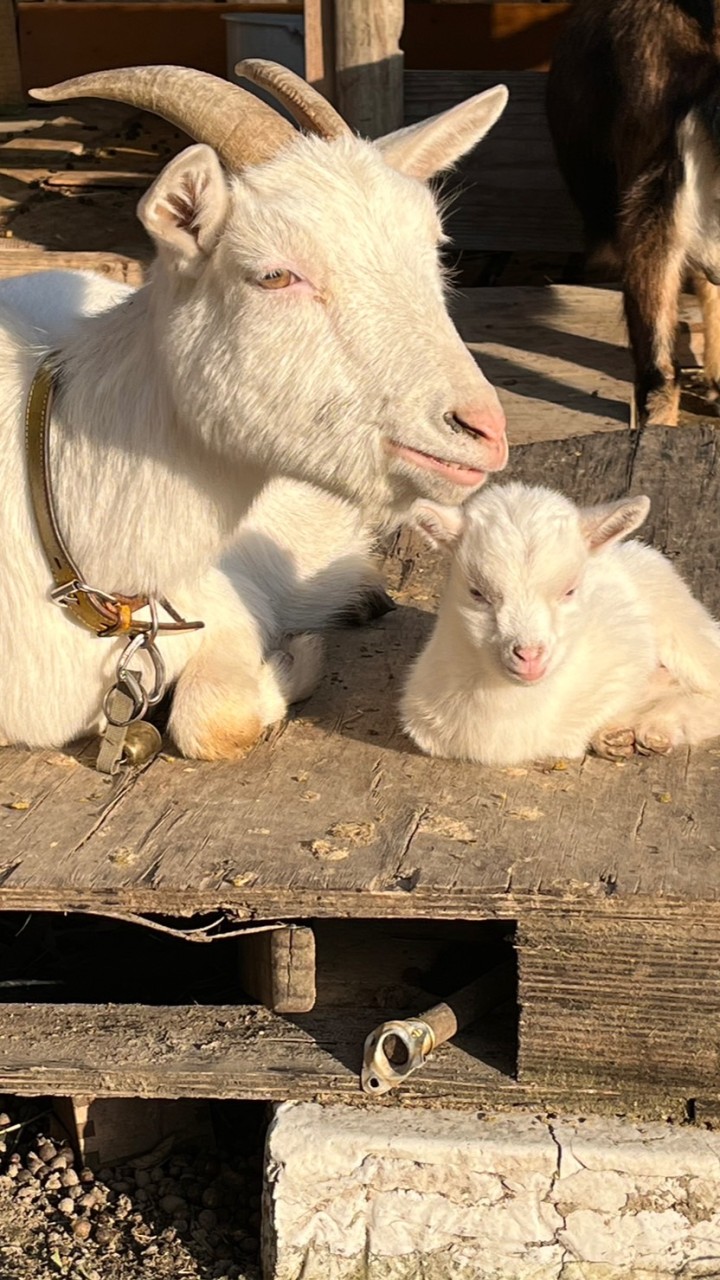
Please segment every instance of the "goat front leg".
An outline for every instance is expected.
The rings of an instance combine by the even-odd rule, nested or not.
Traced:
[[[654,209],[648,202],[648,195],[655,187],[641,187],[641,194],[634,193],[627,205],[621,239],[625,312],[635,368],[636,402],[640,421],[649,425],[677,426],[679,404],[679,372],[675,360],[675,347],[678,323],[678,304],[685,258],[682,221],[678,213],[679,197],[670,203],[666,200]]]
[[[169,726],[170,733],[183,756],[208,760],[234,759],[243,757],[269,725],[284,719],[291,704],[308,696],[320,678],[323,662],[323,644],[320,636],[299,635],[277,643],[277,647],[267,655],[264,623],[246,604],[223,574],[213,570],[192,594],[192,611],[203,617],[206,627],[193,642],[193,648],[177,677]],[[187,601],[178,593],[177,604],[183,608]]]

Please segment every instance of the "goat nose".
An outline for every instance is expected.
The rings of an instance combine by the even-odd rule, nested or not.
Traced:
[[[541,659],[545,653],[545,646],[541,644],[532,646],[524,646],[519,644],[514,646],[512,651],[514,656],[524,663],[531,664]]]
[[[466,431],[479,435],[493,443],[500,443],[504,439],[506,427],[505,413],[497,402],[493,405],[483,405],[482,407],[464,406],[455,409],[445,414],[445,420],[453,429]]]

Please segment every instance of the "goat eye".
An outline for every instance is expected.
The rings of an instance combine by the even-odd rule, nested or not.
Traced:
[[[479,603],[486,605],[490,605],[490,602],[480,589],[472,587],[471,586],[470,591],[471,596]]]
[[[577,589],[576,585],[566,591],[563,595],[562,599],[566,600],[571,599],[576,593]]]
[[[293,272],[288,269],[282,269],[278,268],[263,275],[257,281],[260,287],[269,290],[283,289],[298,281],[298,277]]]

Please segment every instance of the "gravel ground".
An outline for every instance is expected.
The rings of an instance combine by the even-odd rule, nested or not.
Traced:
[[[217,1151],[169,1150],[166,1142],[144,1157],[93,1173],[80,1165],[66,1141],[48,1137],[50,1114],[41,1103],[4,1098],[0,1118],[0,1280],[171,1280],[259,1280],[259,1250],[261,1163],[264,1110],[248,1104],[223,1104],[215,1114],[215,1130],[223,1137]]]

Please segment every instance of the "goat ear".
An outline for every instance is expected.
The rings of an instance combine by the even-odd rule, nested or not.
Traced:
[[[425,180],[453,165],[482,139],[501,115],[508,101],[508,89],[503,85],[498,85],[426,121],[406,127],[377,140],[375,144],[382,152],[388,164],[408,176]]]
[[[409,512],[408,523],[423,534],[432,547],[436,547],[441,544],[452,546],[458,542],[465,528],[466,518],[461,508],[437,504],[428,500],[419,500],[414,503]]]
[[[616,502],[583,509],[580,513],[581,532],[591,552],[599,550],[610,546],[634,531],[645,521],[650,509],[650,499],[644,496],[620,500]]]
[[[228,189],[219,159],[209,145],[197,144],[186,149],[169,162],[139,202],[137,210],[139,218],[159,249],[167,254],[177,269],[191,272],[198,269],[214,248],[226,218],[229,198]]]

